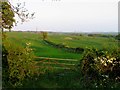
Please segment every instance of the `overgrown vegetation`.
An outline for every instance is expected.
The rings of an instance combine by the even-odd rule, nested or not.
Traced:
[[[26,43],[26,47],[25,48],[21,46],[19,46],[11,42],[7,39],[3,41],[3,55],[2,54],[3,58],[2,60],[3,70],[3,88],[6,88],[8,84],[8,88],[10,84],[12,88],[13,87],[17,87],[22,84],[22,81],[26,78],[31,77],[36,73],[36,69],[35,67],[36,63],[33,61],[34,57],[34,55],[32,51],[32,50],[29,45],[30,45],[30,43]]]
[[[120,40],[120,35],[119,33],[116,37],[116,39]]]
[[[109,52],[105,50],[90,49],[86,49],[86,51],[84,53],[82,60],[80,62],[79,67],[80,65],[79,69],[82,74],[83,74],[85,82],[83,83],[86,83],[87,87],[105,88],[118,88],[120,84],[120,57],[120,49],[116,50],[112,51],[114,52]]]
[[[120,52],[117,45],[117,40],[109,38],[105,38],[101,37],[100,38],[96,37],[93,38],[84,36],[74,36],[74,35],[70,38],[69,34],[65,34],[57,35],[52,34],[51,37],[49,33],[49,39],[54,45],[49,44],[44,42],[42,35],[34,33],[24,32],[6,32],[8,39],[9,37],[9,42],[7,43],[6,41],[5,46],[8,50],[6,54],[7,54],[7,58],[9,56],[9,59],[11,63],[10,65],[14,65],[15,66],[10,68],[15,69],[15,67],[19,68],[15,71],[10,71],[14,73],[9,76],[10,73],[3,75],[9,75],[6,77],[15,78],[15,77],[19,79],[17,79],[16,83],[13,79],[5,78],[8,79],[3,85],[7,86],[8,87],[15,87],[27,88],[25,87],[32,88],[83,88],[118,88],[120,84],[119,83],[119,63],[120,58],[119,54]],[[106,41],[104,45],[111,44],[111,46],[115,46],[113,45],[116,44],[116,47],[110,47],[112,48],[106,47],[107,48],[102,47],[98,49],[87,48],[83,47],[85,51],[83,55],[83,53],[77,53],[69,52],[63,49],[61,49],[62,46],[66,48],[67,44],[71,45],[67,42],[75,43],[71,47],[74,45],[74,48],[78,47],[76,46],[83,43],[87,41],[89,39],[88,43],[89,42],[94,42],[94,44],[97,48],[98,44],[98,40],[102,42],[99,42],[100,45]],[[15,62],[19,64],[24,65],[26,66],[25,62],[30,60],[28,59],[31,58],[30,62],[32,62],[27,67],[20,67],[22,68],[26,68],[25,72],[29,71],[28,69],[32,70],[33,74],[31,73],[23,73],[23,76],[21,76],[22,71],[23,70],[18,67],[13,63]],[[33,49],[33,52],[29,52],[28,56],[24,53],[26,49],[27,46],[29,49]],[[65,43],[66,44],[62,44],[61,40],[65,39],[70,39],[63,43]],[[32,58],[33,54],[35,54],[38,58],[36,59]],[[89,48],[89,43],[87,44],[86,42],[86,44]],[[80,61],[80,65],[77,65],[79,61]],[[21,62],[18,60],[22,59],[22,61]],[[9,66],[7,65],[7,63],[3,65]],[[18,78],[19,75],[22,78]],[[30,42],[32,44],[29,46]],[[56,44],[60,44],[61,46],[60,46]],[[54,58],[53,60],[49,58]],[[12,43],[14,42],[15,44]],[[58,42],[60,43],[55,43]],[[66,59],[68,60],[63,60]],[[71,61],[69,60],[72,59]],[[35,62],[36,64],[33,63]],[[74,64],[73,66],[71,65]],[[55,68],[58,67],[60,68]],[[65,69],[68,68],[70,69]],[[15,73],[18,72],[20,73]],[[8,53],[9,50],[9,54]]]
[[[13,26],[13,24],[15,21],[14,16],[15,18],[14,12],[13,12],[11,7],[9,3],[8,2],[4,2],[0,1],[0,7],[2,8],[2,12],[0,14],[2,14],[2,22],[1,20],[2,27],[10,30]]]
[[[27,43],[25,48],[21,46],[18,46],[12,42],[8,40],[4,31],[4,29],[7,29],[9,31],[15,25],[13,24],[17,24],[15,18],[14,18],[16,13],[23,23],[26,19],[32,19],[34,14],[35,13],[31,14],[27,13],[26,15],[27,9],[23,8],[25,7],[20,5],[22,5],[21,3],[17,3],[17,5],[16,7],[11,4],[8,0],[7,1],[1,0],[0,3],[0,7],[1,7],[0,11],[0,15],[2,18],[0,20],[0,26],[2,30],[2,41],[3,39],[2,46],[2,73],[3,79],[2,77],[3,88],[10,87],[16,87],[20,85],[21,85],[22,80],[23,80],[28,77],[32,77],[30,76],[35,74],[32,73],[36,72],[35,68],[35,63],[33,62],[33,58],[34,58],[31,51],[32,50],[29,46],[29,43]]]
[[[88,37],[81,34],[61,34],[60,36],[53,34],[50,35],[48,41],[48,33],[46,32],[42,32],[42,36],[37,36],[37,34],[16,33],[12,34],[8,32],[8,39],[6,35],[6,34],[3,33],[3,38],[2,36],[3,41],[2,46],[2,69],[3,89],[8,88],[28,87],[37,88],[67,88],[92,88],[116,88],[120,87],[120,49],[115,49],[114,50],[114,45],[116,45],[115,47],[118,48],[119,42],[117,42],[119,39],[120,34],[115,37],[111,35],[108,35],[88,34]],[[14,25],[16,20],[15,21],[14,17],[16,13],[22,22],[23,22],[27,20],[28,19],[33,19],[34,14],[35,13],[31,14],[28,13],[26,8],[24,8],[21,3],[17,3],[17,6],[13,6],[9,1],[3,2],[5,1],[0,1],[0,5],[2,9],[0,12],[0,17],[1,15],[2,19],[0,19],[0,27],[2,27],[3,32],[5,28],[10,30]],[[80,59],[82,55],[82,52],[85,50],[86,46],[89,47],[93,47],[93,44],[96,49],[86,49],[82,58],[79,65],[71,69],[71,68],[60,70],[61,68],[60,66],[59,69],[54,69],[53,67],[60,65],[60,62],[63,62],[62,67],[65,66],[70,65],[74,63],[75,65],[75,60],[71,60],[68,65],[68,58],[77,59],[75,58]],[[34,54],[36,54],[36,56],[47,56],[47,58],[41,59],[37,60],[39,61],[34,61],[35,59]],[[48,58],[51,57],[59,57],[53,59],[59,59],[53,66],[53,62]],[[33,45],[30,47],[31,41]],[[65,51],[70,51],[70,53],[69,53]],[[9,33],[10,34],[12,35],[9,37]],[[64,51],[60,49],[65,49]],[[77,70],[78,66],[80,68]],[[114,39],[116,38],[117,40]],[[34,48],[34,53],[33,51]],[[45,60],[46,62],[43,61]]]

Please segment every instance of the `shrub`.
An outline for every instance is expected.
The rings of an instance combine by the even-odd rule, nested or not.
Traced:
[[[104,81],[105,83],[105,80],[109,81],[106,83],[109,83],[106,85],[110,85],[108,84],[112,82],[108,82],[111,81],[116,82],[118,81],[119,83],[120,77],[120,54],[119,56],[120,50],[114,50],[114,52],[109,52],[104,50],[90,49],[86,49],[86,51],[84,53],[82,60],[80,62],[80,69],[83,76],[84,74],[84,77],[88,80],[87,83],[90,80],[97,81],[101,83],[103,85],[105,85]]]
[[[43,37],[43,40],[46,40],[48,36],[48,33],[46,32],[41,32]]]
[[[118,36],[117,34],[115,38],[119,40],[120,40],[120,34],[118,34]]]
[[[6,82],[10,82],[8,83],[10,84],[14,87],[15,87],[21,84],[21,83],[25,78],[33,76],[36,71],[34,67],[35,67],[35,63],[33,61],[34,56],[32,52],[32,49],[29,47],[30,43],[26,43],[26,47],[25,48],[21,46],[17,46],[16,44],[9,42],[9,40],[5,40],[3,43],[3,45],[6,50],[5,52],[5,49],[3,55],[5,56],[6,54],[6,58],[2,59],[3,62],[5,61],[3,60],[6,60],[8,67],[6,71],[5,72],[8,72],[9,75],[3,79],[8,81]],[[7,73],[2,73],[5,74]],[[2,75],[5,76],[7,75]],[[7,51],[7,55],[6,53]],[[5,65],[2,65],[4,66],[5,66]],[[4,69],[2,70],[4,71]],[[4,64],[6,63],[3,63]]]

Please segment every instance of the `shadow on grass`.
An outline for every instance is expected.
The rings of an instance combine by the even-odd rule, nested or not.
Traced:
[[[23,81],[23,85],[19,88],[82,88],[82,85],[80,81],[81,81],[80,74],[78,72],[71,70],[57,70],[59,71],[51,72],[50,71],[42,75],[33,77],[28,79],[26,79]]]

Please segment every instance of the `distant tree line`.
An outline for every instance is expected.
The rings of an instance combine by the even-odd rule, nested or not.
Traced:
[[[111,37],[115,37],[115,35],[111,35],[99,34],[88,34],[88,36],[95,37],[104,37],[108,38]]]

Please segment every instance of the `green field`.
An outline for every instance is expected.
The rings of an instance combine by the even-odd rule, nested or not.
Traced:
[[[19,32],[20,33],[16,32],[10,32],[9,34],[8,32],[8,37],[11,41],[12,42],[16,43],[14,44],[23,45],[24,47],[25,43],[26,43],[30,42],[31,44],[32,49],[33,47],[34,53],[36,56],[44,57],[48,57],[51,58],[49,57],[56,58],[62,58],[66,59],[64,58],[69,59],[69,58],[72,59],[78,59],[82,56],[79,54],[78,54],[66,52],[60,49],[57,49],[46,44],[44,42],[42,38],[41,34],[30,33],[26,32],[23,33]]]
[[[58,44],[61,44],[59,43],[72,47],[80,47],[84,48],[88,47],[91,48],[95,48],[99,49],[106,48],[116,47],[116,46],[118,43],[115,39],[111,37],[111,38],[100,37],[96,37],[84,36],[86,35],[82,36],[70,35],[69,34],[65,35],[60,34],[56,35],[50,34],[48,40],[52,41]]]
[[[37,66],[42,66],[48,70],[47,74],[44,75],[33,80],[25,80],[25,82],[23,85],[23,87],[48,88],[66,88],[64,87],[71,88],[79,88],[84,86],[81,81],[82,79],[79,73],[74,70],[74,69],[78,63],[81,59],[83,55],[83,53],[76,53],[65,51],[65,50],[60,48],[56,48],[44,42],[43,38],[41,33],[27,32],[7,32],[7,37],[9,40],[17,45],[24,46],[25,48],[26,43],[31,43],[31,46],[29,46],[33,49],[34,55],[37,57],[34,59],[36,63],[37,61]],[[86,35],[80,36],[79,35],[63,34],[48,33],[48,37],[47,38],[48,40],[57,44],[63,44],[68,47],[74,47],[72,48],[80,47],[85,49],[86,47],[90,48],[103,49],[111,50],[117,48],[118,48],[118,41],[113,37],[108,38],[102,37],[91,37]],[[27,82],[29,83],[26,83]]]
[[[31,43],[31,47],[34,49],[34,52],[36,56],[47,57],[64,58],[69,59],[67,58],[74,59],[80,59],[81,55],[79,54],[77,54],[66,52],[60,49],[57,49],[45,43],[44,42],[42,38],[42,35],[40,33],[20,32],[8,32],[10,33],[6,33],[8,34],[8,38],[13,42],[19,45],[25,45],[25,43],[29,42]],[[112,38],[98,37],[81,36],[80,36],[65,34],[55,34],[53,33],[51,34],[52,33],[48,34],[48,40],[49,40],[57,44],[63,44],[69,47],[79,47],[86,48],[86,47],[91,48],[104,49],[102,48],[110,49],[114,48],[118,48],[118,41],[115,39],[111,37]]]

